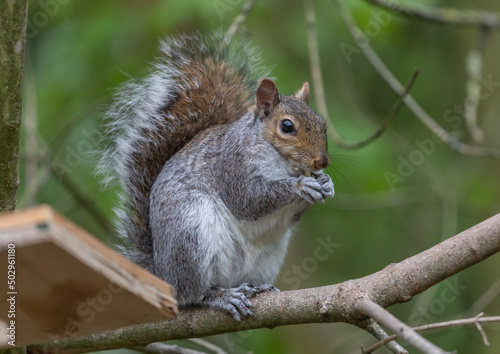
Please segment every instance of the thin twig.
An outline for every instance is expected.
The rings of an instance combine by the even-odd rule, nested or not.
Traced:
[[[30,200],[34,198],[45,184],[51,174],[58,178],[63,186],[70,192],[75,199],[95,220],[109,235],[115,235],[114,229],[107,217],[98,210],[94,202],[85,193],[80,190],[79,183],[67,174],[62,175],[57,166],[65,166],[57,160],[55,151],[59,150],[69,135],[69,131],[82,121],[85,118],[89,116],[90,112],[95,110],[102,100],[97,100],[85,111],[76,116],[65,124],[55,136],[50,144],[46,143],[43,138],[39,135],[37,141],[38,148],[37,149],[38,159],[41,165],[37,178],[27,186],[19,202],[20,206],[24,206],[28,205]]]
[[[36,198],[43,186],[45,186],[48,180],[52,174],[48,165],[42,165],[38,173],[36,178],[31,183],[26,185],[24,189],[23,194],[19,197],[18,208],[24,208],[32,204],[32,201],[36,200]]]
[[[239,32],[243,23],[246,19],[248,15],[249,11],[250,12],[254,5],[256,0],[247,0],[247,1],[242,8],[241,12],[236,16],[232,23],[227,32],[228,42],[232,40],[232,38],[237,34],[235,33]]]
[[[86,107],[84,110],[72,118],[66,121],[53,136],[51,141],[47,144],[54,153],[58,153],[61,148],[76,127],[84,121],[89,119],[90,116],[101,114],[101,107],[105,104],[105,99],[102,97],[97,99]],[[96,145],[99,141],[95,141]]]
[[[500,316],[494,316],[484,317],[476,316],[471,318],[465,319],[447,321],[443,322],[424,325],[416,327],[415,330],[419,332],[428,330],[432,329],[436,329],[448,327],[453,327],[472,324],[476,322],[500,322]]]
[[[383,134],[389,126],[393,119],[398,113],[401,108],[404,104],[404,99],[409,93],[419,73],[419,69],[417,67],[413,73],[411,78],[405,86],[404,92],[398,97],[391,110],[381,125],[372,135],[365,139],[356,143],[350,144],[349,147],[351,149],[355,149],[360,148],[367,145],[375,140]]]
[[[486,334],[483,329],[479,321],[476,320],[484,315],[484,313],[482,312],[475,317],[476,321],[474,323],[477,329],[481,335],[485,346],[489,346],[490,344],[487,338]]]
[[[314,87],[314,92],[319,113],[328,121],[329,117],[328,111],[326,103],[325,93],[319,53],[319,49],[317,40],[316,21],[313,0],[304,0],[305,16],[307,32],[309,55],[311,64],[311,74]],[[328,133],[335,144],[341,147],[346,147],[346,144],[337,132],[333,124],[328,124]]]
[[[374,319],[377,322],[392,330],[393,332],[397,333],[399,338],[403,339],[415,348],[424,353],[431,354],[452,354],[438,347],[420,335],[409,326],[404,323],[391,314],[391,313],[379,305],[368,299],[362,299],[356,306],[358,310]]]
[[[55,162],[55,158],[51,164],[50,162],[50,169],[53,174],[56,178],[60,178],[60,181],[67,191],[69,191],[72,195],[77,201],[81,207],[83,207],[106,232],[109,235],[114,235],[114,228],[109,222],[108,218],[103,214],[99,211],[90,195],[82,191],[79,184],[72,176],[68,174],[61,176],[59,171],[57,169]]]
[[[479,37],[474,48],[471,49],[467,57],[466,64],[468,79],[466,86],[466,97],[464,103],[464,119],[468,131],[475,143],[482,143],[484,139],[484,134],[478,126],[477,119],[477,115],[480,99],[481,80],[483,61],[483,55],[490,32],[489,28],[482,27],[479,34]]]
[[[481,317],[483,313],[471,318],[441,322],[423,325],[422,326],[414,327],[413,330],[417,332],[420,332],[428,330],[453,327],[457,327],[460,326],[486,322],[500,322],[500,316]],[[399,337],[395,334],[375,344],[364,352],[367,354],[371,353],[382,346],[386,343]]]
[[[114,235],[114,229],[106,216],[99,211],[95,204],[89,196],[89,194],[84,193],[81,189],[78,182],[67,173],[63,175],[58,169],[58,166],[65,166],[57,160],[53,151],[43,140],[43,138],[39,137],[39,144],[40,148],[39,155],[39,159],[42,165],[42,168],[45,168],[53,174],[53,176],[60,180],[61,184],[69,191],[82,208],[83,207],[106,232],[108,235]],[[44,173],[40,175],[44,178],[37,182],[37,186],[33,187],[37,191],[40,184],[47,176]],[[35,191],[30,191],[30,193],[35,193]]]
[[[469,9],[437,8],[421,5],[415,6],[404,4],[404,5],[400,2],[395,2],[383,0],[366,0],[375,5],[392,11],[401,13],[403,15],[410,17],[418,18],[429,21],[447,25],[471,26],[478,27],[487,27],[492,29],[496,29],[500,28],[500,15],[487,11],[481,11]]]
[[[179,345],[169,345],[161,343],[152,343],[148,345],[143,347],[135,347],[131,349],[150,354],[205,354],[205,353],[190,349],[178,346]]]
[[[104,99],[98,99],[91,104],[87,109],[66,122],[53,137],[51,142],[47,144],[39,133],[36,141],[40,141],[37,145],[42,144],[36,150],[37,156],[39,156],[41,166],[39,168],[36,179],[29,183],[25,183],[25,187],[23,193],[19,199],[18,206],[22,208],[30,205],[32,200],[34,200],[51,175],[50,164],[54,163],[53,158],[59,151],[70,135],[70,132],[85,119],[86,119],[92,114],[96,112],[98,107],[102,105]],[[46,156],[47,150],[50,150],[51,154],[50,156]],[[96,138],[94,143],[98,144],[99,138]],[[27,106],[26,115],[29,115],[28,111],[29,103]],[[29,156],[26,152],[26,158]]]
[[[205,340],[198,338],[192,338],[187,340],[203,348],[213,352],[216,354],[228,354],[227,352],[218,346]]]
[[[375,337],[380,340],[382,340],[388,338],[389,336],[380,326],[376,321],[370,320],[364,329],[370,333]],[[408,351],[395,341],[391,341],[385,344],[393,353],[402,354],[408,354]]]
[[[428,129],[451,148],[462,154],[472,156],[486,157],[500,159],[500,150],[481,146],[468,145],[460,141],[445,130],[416,102],[411,95],[407,95],[403,100],[405,104]],[[369,44],[362,31],[356,25],[352,16],[340,0],[333,0],[344,23],[357,43],[364,43],[359,47],[368,60],[393,91],[398,95],[402,95],[404,91],[404,87],[386,66]]]
[[[327,106],[324,85],[322,78],[322,74],[318,43],[317,41],[316,20],[313,0],[304,0],[305,14],[307,31],[309,55],[311,64],[311,74],[314,87],[315,95],[319,113],[328,121],[330,121]],[[419,70],[415,69],[414,73],[402,93],[398,94],[398,98],[387,117],[379,128],[369,137],[356,143],[348,143],[343,140],[336,130],[333,124],[328,125],[327,130],[330,137],[336,145],[342,148],[351,150],[358,149],[367,145],[382,135],[386,130],[393,119],[397,114],[402,106],[404,97],[409,93],[418,75]]]

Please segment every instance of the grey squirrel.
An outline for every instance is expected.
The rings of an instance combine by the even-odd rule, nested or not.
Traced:
[[[119,88],[105,117],[107,121],[106,135],[110,142],[102,157],[99,171],[109,174],[105,182],[117,181],[125,188],[121,204],[117,211],[119,230],[130,246],[123,251],[129,258],[175,287],[179,306],[195,305],[228,310],[237,321],[253,314],[249,298],[265,291],[278,291],[271,284],[279,272],[293,228],[307,208],[334,195],[333,183],[328,175],[321,171],[329,165],[325,120],[309,107],[309,86],[306,82],[294,96],[279,95],[275,82],[267,78],[254,49],[246,42],[234,42],[219,34],[205,36],[198,34],[193,36],[179,35],[160,41],[161,54],[148,77],[142,80],[131,80]]]

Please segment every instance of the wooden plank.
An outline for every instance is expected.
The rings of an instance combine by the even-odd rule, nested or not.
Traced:
[[[177,304],[173,294],[173,288],[162,280],[126,259],[65,218],[59,215],[46,205],[31,209],[0,216],[0,261],[1,285],[3,301],[0,301],[0,320],[10,326],[9,317],[10,303],[4,299],[15,298],[15,346],[43,343],[61,338],[94,333],[128,326],[174,318],[177,314]],[[15,288],[7,289],[7,270],[9,250],[15,249]],[[0,347],[8,347],[4,335],[0,339]]]

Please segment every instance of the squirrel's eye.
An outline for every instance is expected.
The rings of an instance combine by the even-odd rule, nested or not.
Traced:
[[[280,122],[280,129],[283,133],[288,134],[290,134],[294,132],[295,131],[295,127],[292,121],[288,119],[285,119]]]

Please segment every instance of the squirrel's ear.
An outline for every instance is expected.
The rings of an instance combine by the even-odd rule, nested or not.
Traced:
[[[309,103],[310,90],[308,82],[305,82],[302,87],[296,94],[296,98],[300,99],[306,102],[307,103]]]
[[[279,95],[278,90],[276,84],[272,80],[268,79],[264,79],[259,82],[256,94],[256,98],[257,114],[260,118],[266,118],[270,114],[272,110],[279,102]]]

